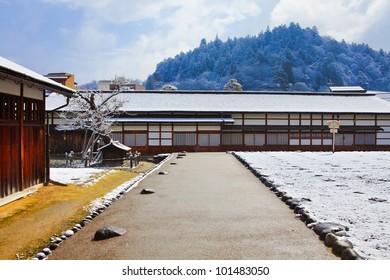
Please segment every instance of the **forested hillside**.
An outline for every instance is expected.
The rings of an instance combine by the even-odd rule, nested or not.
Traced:
[[[186,53],[181,53],[173,58],[169,58],[158,64],[154,73],[147,78],[146,89],[160,89],[163,85],[170,84],[181,90],[222,90],[225,83],[230,79],[236,79],[243,86],[243,90],[285,90],[308,91],[328,91],[328,86],[361,86],[367,90],[390,91],[390,54],[382,50],[376,51],[365,44],[348,43],[344,41],[339,42],[329,37],[320,36],[316,27],[303,29],[298,24],[292,23],[288,26],[284,25],[261,33],[257,36],[229,39],[225,43],[217,37],[214,41],[208,42],[203,38],[199,47]]]

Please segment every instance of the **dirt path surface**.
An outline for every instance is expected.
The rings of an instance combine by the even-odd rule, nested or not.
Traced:
[[[73,236],[67,240],[49,256],[49,260],[60,259],[124,260],[131,259],[180,260],[203,259],[273,259],[277,260],[288,259],[337,259],[334,255],[327,249],[314,233],[295,217],[293,212],[230,154],[220,153],[196,153],[180,158],[174,157],[153,173]],[[105,226],[117,226],[128,231],[122,236],[100,241],[93,241],[95,230]],[[155,194],[141,195],[140,189],[149,188],[154,190]],[[167,171],[167,175],[158,175],[162,171]]]

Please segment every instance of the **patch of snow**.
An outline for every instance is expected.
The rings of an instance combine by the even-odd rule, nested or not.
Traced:
[[[329,221],[341,224],[348,227],[349,240],[354,244],[356,251],[367,258],[372,259],[390,259],[390,170],[390,152],[338,152],[334,153],[318,152],[242,152],[235,153],[261,174],[264,175],[282,190],[294,198],[303,199],[301,204],[315,218],[321,222]]]
[[[102,197],[94,200],[89,205],[84,208],[87,211],[91,213],[108,203],[112,202],[113,200],[122,194],[128,192],[134,188],[145,178],[150,174],[155,171],[159,169],[162,165],[164,163],[169,160],[172,156],[172,154],[168,154],[170,155],[162,161],[151,169],[144,173],[142,173],[136,177],[124,183]]]
[[[50,168],[50,178],[55,181],[66,184],[84,184],[88,186],[97,182],[102,176],[106,175],[108,171],[103,169],[91,168]]]

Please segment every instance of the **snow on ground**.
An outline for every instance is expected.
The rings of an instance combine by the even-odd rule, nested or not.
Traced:
[[[90,185],[98,180],[107,173],[107,170],[95,168],[50,168],[50,178],[55,181],[66,184],[85,184]]]
[[[280,185],[279,189],[286,192],[294,198],[307,198],[301,202],[317,221],[323,222],[327,221],[341,224],[348,227],[349,240],[354,244],[356,251],[366,258],[388,260],[390,259],[390,189],[390,152],[338,152],[334,153],[306,152],[241,152],[236,154],[274,183]]]

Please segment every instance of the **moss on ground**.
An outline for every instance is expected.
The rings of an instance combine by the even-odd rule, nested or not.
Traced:
[[[51,185],[42,187],[36,192],[29,196],[0,207],[0,260],[31,259],[41,249],[50,242],[50,237],[54,236],[58,236],[64,231],[71,228],[85,217],[87,213],[84,207],[88,205],[94,200],[103,196],[120,185],[132,179],[138,175],[138,172],[143,172],[151,168],[154,165],[145,161],[137,168],[131,171],[115,170],[115,172],[109,172],[97,182],[87,187],[83,187],[83,185],[73,185],[63,186]]]

